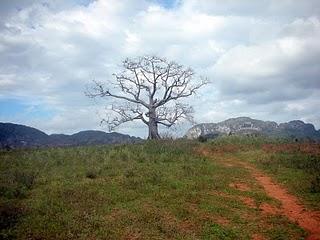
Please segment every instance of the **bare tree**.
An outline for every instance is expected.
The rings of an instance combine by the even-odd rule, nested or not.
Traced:
[[[179,100],[186,98],[196,93],[197,90],[208,83],[207,79],[201,78],[195,83],[195,72],[190,68],[186,68],[179,64],[156,56],[145,56],[132,59],[125,59],[122,63],[123,70],[119,73],[113,74],[116,82],[112,83],[115,89],[111,90],[100,82],[94,81],[94,85],[86,95],[92,98],[99,97],[111,97],[119,100],[119,104],[112,104],[111,110],[116,113],[115,117],[101,120],[108,123],[110,131],[124,123],[136,120],[140,120],[148,126],[149,132],[148,139],[159,139],[160,137],[158,130],[158,125],[163,125],[167,127],[172,127],[178,120],[185,119],[191,121],[193,120],[193,108],[187,104],[183,103]]]

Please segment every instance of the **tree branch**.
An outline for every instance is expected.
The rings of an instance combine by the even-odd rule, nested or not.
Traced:
[[[111,117],[103,121],[108,122],[111,129],[130,121],[139,120],[148,125],[150,131],[152,124],[153,126],[152,130],[155,136],[158,136],[157,123],[169,127],[170,127],[178,121],[182,119],[192,121],[193,108],[186,104],[178,103],[179,99],[183,99],[195,94],[203,86],[210,82],[206,79],[200,77],[200,82],[194,84],[195,74],[191,68],[187,68],[175,62],[170,62],[165,59],[154,56],[144,56],[133,59],[125,59],[122,64],[123,70],[117,74],[113,74],[115,81],[115,90],[112,92],[100,82],[94,81],[94,85],[91,90],[86,92],[86,95],[92,98],[99,97],[107,97],[122,100],[123,105],[112,105],[110,110],[117,116],[112,118]]]
[[[98,81],[92,81],[96,84],[95,85],[93,88],[94,93],[90,92],[86,92],[86,95],[91,98],[100,97],[111,97],[128,101],[133,103],[140,104],[148,108],[148,104],[142,100],[136,97],[133,99],[128,97],[115,94],[111,93],[109,90],[105,90],[102,84],[97,82]]]

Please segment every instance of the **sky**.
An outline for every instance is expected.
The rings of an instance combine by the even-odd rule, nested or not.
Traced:
[[[99,124],[105,114],[105,110],[111,103],[110,99],[93,100],[86,97],[84,93],[92,80],[109,81],[119,68],[119,64],[126,58],[147,55],[157,55],[193,68],[198,76],[205,76],[212,82],[199,91],[198,95],[187,100],[194,108],[196,122],[217,122],[233,117],[246,116],[258,119],[285,122],[296,119],[315,124],[316,130],[320,128],[320,1],[315,0],[178,0],[0,0],[0,122],[11,122],[32,126],[48,133],[71,133],[88,129],[108,130],[107,126]],[[142,123],[132,122],[117,128],[118,132],[143,137],[147,137],[147,129]],[[180,133],[191,126],[183,122],[171,131]]]

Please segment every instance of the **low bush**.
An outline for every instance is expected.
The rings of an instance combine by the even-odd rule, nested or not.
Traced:
[[[86,172],[85,176],[87,177],[85,178],[94,179],[98,177],[98,171],[95,169],[88,169]]]
[[[320,193],[320,173],[318,174],[313,176],[312,180],[311,181],[310,188],[310,192],[315,193]]]
[[[198,141],[204,143],[205,141],[206,143],[208,139],[204,136],[201,135],[198,137]]]

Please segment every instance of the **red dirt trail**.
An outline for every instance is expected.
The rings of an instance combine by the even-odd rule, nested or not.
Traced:
[[[286,215],[291,221],[295,222],[304,229],[309,232],[309,236],[305,240],[320,240],[320,212],[310,211],[305,208],[299,201],[296,197],[288,193],[284,188],[273,182],[273,180],[268,176],[264,174],[252,166],[243,162],[242,165],[249,169],[254,177],[264,188],[266,192],[269,196],[278,200],[282,203],[282,209],[279,209],[281,214]]]
[[[259,184],[263,186],[267,194],[271,197],[280,201],[283,206],[277,211],[277,214],[281,214],[286,216],[292,221],[296,223],[301,227],[306,230],[309,234],[306,240],[320,240],[320,212],[312,211],[306,209],[295,196],[288,193],[286,189],[279,185],[274,182],[271,177],[268,176],[257,169],[252,165],[248,163],[241,161],[237,159],[233,159],[239,164],[248,169]],[[198,152],[206,156],[211,156],[211,152],[204,148]],[[263,212],[267,207],[262,207]],[[271,211],[266,211],[271,214]]]

